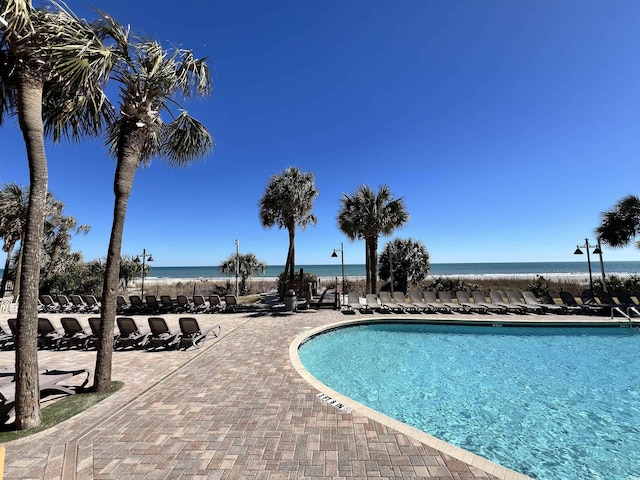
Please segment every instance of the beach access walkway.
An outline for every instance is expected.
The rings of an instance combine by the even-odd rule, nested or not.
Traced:
[[[208,339],[203,348],[185,352],[114,351],[113,379],[125,382],[123,389],[82,413],[46,431],[6,444],[5,479],[166,479],[171,478],[226,479],[376,478],[478,479],[519,478],[489,462],[483,465],[472,466],[354,409],[349,413],[339,410],[317,396],[320,392],[296,371],[289,356],[289,346],[296,337],[316,327],[353,318],[332,310],[310,310],[297,313],[253,312],[196,316],[202,326],[221,324],[223,332],[219,338]],[[39,351],[39,363],[42,368],[94,368],[95,351]],[[14,365],[14,351],[0,352],[0,367]],[[178,315],[165,315],[167,322],[176,327]],[[9,315],[0,315],[0,323],[4,326]],[[58,316],[46,315],[55,322]]]

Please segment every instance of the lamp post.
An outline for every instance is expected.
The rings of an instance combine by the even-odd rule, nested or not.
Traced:
[[[586,250],[588,266],[589,274],[589,281],[591,293],[593,294],[593,284],[591,264],[590,255],[590,249],[594,247],[593,253],[599,255],[602,279],[603,290],[606,292],[607,290],[605,278],[605,274],[603,261],[601,245],[598,239],[596,248],[589,244],[589,240],[585,238],[585,244],[581,246],[577,245],[576,249],[573,254],[583,254],[582,248]]]
[[[337,258],[337,253],[338,251],[341,253],[341,257],[342,279],[342,290],[341,295],[344,296],[345,284],[344,263],[344,251],[343,242],[341,242],[341,246],[339,250],[334,248],[333,252],[331,255],[332,258]],[[344,297],[342,300],[344,301]]]
[[[239,239],[236,239],[235,242],[236,248],[235,269],[235,286],[236,296],[239,296],[239,288],[238,284],[239,270]]]
[[[146,262],[152,262],[153,258],[151,254],[147,252],[143,247],[143,251],[141,255],[137,255],[134,261],[135,263],[140,264],[141,262],[142,272],[141,295],[142,299],[144,299],[144,283],[146,272]]]

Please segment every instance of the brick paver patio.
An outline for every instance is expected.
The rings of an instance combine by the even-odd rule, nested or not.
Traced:
[[[289,358],[289,346],[296,336],[318,326],[353,318],[334,311],[322,310],[278,314],[252,313],[196,315],[201,325],[222,324],[222,336],[217,339],[209,339],[202,349],[184,352],[114,352],[113,378],[125,382],[124,388],[106,400],[77,416],[47,431],[6,444],[5,478],[63,479],[159,479],[182,478],[222,479],[375,478],[483,479],[516,478],[506,469],[493,470],[496,466],[490,462],[478,468],[446,454],[359,411],[344,413],[318,398],[318,390],[297,372]],[[94,368],[95,352],[73,351],[41,351],[38,358],[41,368]],[[0,352],[0,367],[14,365],[14,352]],[[179,315],[164,315],[168,322],[175,326]],[[0,322],[5,327],[8,315],[1,315]],[[56,322],[60,315],[46,315]],[[76,315],[83,323],[87,316]],[[144,323],[147,317],[135,317]]]

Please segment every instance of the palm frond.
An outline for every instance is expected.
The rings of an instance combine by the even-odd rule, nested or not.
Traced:
[[[213,138],[205,126],[201,123],[189,115],[186,111],[182,111],[176,119],[163,127],[162,137],[163,139],[162,153],[165,154],[170,165],[186,165],[190,160],[197,159],[203,159],[213,150],[214,144]]]

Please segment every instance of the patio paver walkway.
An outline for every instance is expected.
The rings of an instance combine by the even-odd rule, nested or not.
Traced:
[[[468,465],[355,411],[345,414],[316,397],[318,392],[296,372],[289,358],[289,345],[298,333],[346,318],[336,311],[308,311],[295,314],[259,315],[253,313],[197,315],[201,325],[222,324],[222,337],[208,341],[203,349],[185,352],[114,352],[113,378],[126,382],[123,389],[85,412],[47,431],[6,444],[5,478],[63,479],[150,479],[181,478],[236,479],[361,478],[497,479],[485,471]],[[69,351],[40,351],[39,362],[43,368],[94,368],[95,352]],[[0,367],[13,365],[13,352],[0,352]],[[176,325],[178,315],[164,315],[170,324]],[[1,315],[0,320],[5,323],[9,315]],[[57,315],[48,315],[55,323]]]

